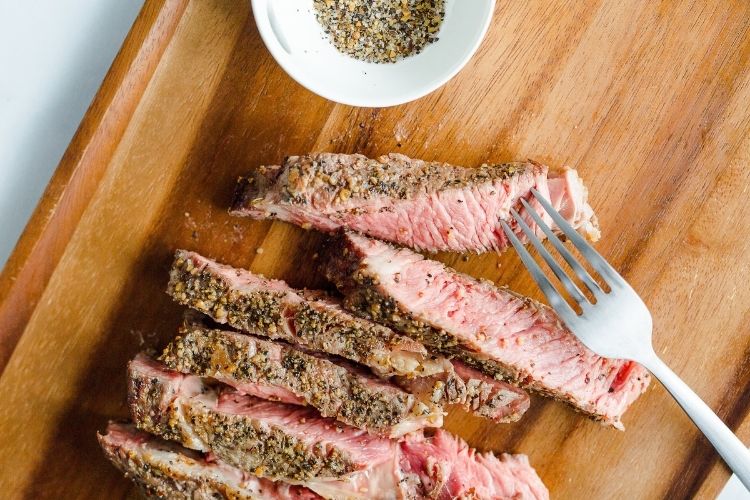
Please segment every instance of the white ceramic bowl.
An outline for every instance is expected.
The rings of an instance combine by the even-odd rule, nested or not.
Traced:
[[[333,101],[354,106],[369,107],[383,107],[401,104],[421,97],[445,84],[467,63],[479,46],[487,30],[493,13],[495,0],[445,0],[445,17],[438,35],[439,40],[430,44],[419,54],[402,59],[395,63],[367,63],[339,53],[328,40],[313,12],[313,0],[252,0],[253,13],[262,39],[273,56],[283,69],[299,83],[311,91]]]

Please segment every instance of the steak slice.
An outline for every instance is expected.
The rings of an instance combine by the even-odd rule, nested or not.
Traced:
[[[548,491],[524,455],[503,454],[497,457],[491,453],[479,454],[462,440],[441,429],[434,429],[430,436],[421,431],[402,437],[397,445],[392,468],[384,467],[376,470],[353,473],[347,481],[334,481],[324,482],[317,480],[306,483],[308,487],[326,498],[367,499],[395,498],[418,499],[494,499],[545,500],[549,498]]]
[[[425,357],[418,367],[408,375],[395,376],[390,379],[404,389],[436,404],[452,404],[461,405],[465,410],[499,423],[516,422],[529,407],[529,399],[527,394],[519,388],[485,375],[455,360],[450,361],[441,356],[428,355],[423,345],[405,336],[400,336],[419,346]],[[326,306],[329,310],[327,315],[342,315],[346,321],[353,320],[369,325],[392,331],[375,323],[353,316],[348,312],[344,311],[339,303],[331,300]],[[211,327],[212,323],[195,311],[187,310],[185,317],[185,325],[200,325]],[[307,299],[316,300],[329,300],[324,292],[306,290],[299,293]],[[328,352],[338,352],[329,346],[323,345],[312,335],[312,339],[306,346],[324,349]],[[298,401],[293,395],[289,398],[265,394],[266,399],[279,400],[288,399],[293,403]],[[457,374],[459,363],[463,374]],[[366,330],[358,330],[366,335]],[[388,361],[393,367],[393,359]],[[386,377],[381,371],[380,376]],[[335,306],[335,311],[329,306]],[[257,386],[256,391],[262,389]]]
[[[571,169],[552,172],[545,166],[532,162],[489,165],[469,169],[438,162],[427,162],[392,153],[374,160],[361,155],[320,153],[288,157],[282,166],[260,167],[247,177],[239,179],[231,214],[258,219],[278,219],[329,233],[344,228],[420,250],[472,252],[501,251],[510,245],[499,222],[507,221],[524,242],[525,236],[511,216],[509,211],[515,207],[531,227],[537,227],[519,200],[525,197],[549,225],[554,227],[550,218],[531,196],[530,189],[535,187],[580,232],[595,241],[599,237],[598,222],[587,200],[587,191],[576,171]]]
[[[389,461],[340,479],[310,479],[298,485],[276,482],[249,474],[227,464],[219,458],[191,450],[139,430],[132,424],[110,423],[105,434],[98,434],[99,443],[109,460],[137,484],[148,497],[179,499],[305,500],[319,498],[366,500],[374,498],[447,499],[458,498],[549,499],[548,492],[525,456],[503,454],[499,457],[477,453],[463,441],[440,429],[432,436],[425,436],[419,432],[405,437],[391,447],[393,451]]]
[[[221,264],[193,252],[177,250],[170,274],[168,293],[178,302],[208,315],[215,321],[253,334],[279,339],[314,350],[337,355],[367,366],[384,378],[392,375],[427,376],[446,371],[453,372],[447,359],[429,354],[423,345],[407,336],[395,333],[391,329],[354,316],[342,308],[340,303],[320,292],[298,291],[291,288],[284,281],[268,279],[245,270]]]
[[[418,434],[402,441],[400,446],[402,471],[405,477],[419,477],[411,480],[421,486],[417,496],[424,498],[447,500],[459,498],[494,499],[549,499],[549,493],[534,469],[530,466],[526,456],[503,454],[498,457],[491,453],[482,454],[471,448],[462,440],[438,428],[432,437],[425,437]]]
[[[528,409],[530,405],[530,398],[525,391],[504,381],[493,378],[475,369],[456,359],[452,359],[452,363],[456,376],[447,382],[439,376],[426,377],[409,379],[402,377],[396,379],[398,384],[411,392],[435,403],[443,403],[460,405],[465,410],[479,416],[490,419],[497,423],[508,423],[518,421]],[[460,386],[456,390],[455,380],[460,380]]]
[[[607,424],[622,428],[621,417],[630,404],[646,389],[650,380],[648,372],[635,362],[601,357],[585,347],[562,323],[551,308],[508,290],[463,274],[407,249],[402,249],[352,233],[339,236],[331,249],[326,274],[346,296],[345,306],[367,318],[386,324],[432,346],[443,354],[454,356],[492,376],[501,376],[522,386],[567,402],[575,408]]]
[[[458,376],[464,380],[467,390],[466,400],[464,406],[466,410],[499,423],[518,421],[530,406],[530,399],[527,393],[522,390],[503,381],[490,377],[458,360],[453,360],[453,365]]]
[[[189,448],[205,452],[211,452],[226,463],[259,476],[283,480],[301,481],[316,477],[336,478],[383,463],[393,456],[394,441],[372,436],[366,432],[320,416],[313,409],[268,401],[241,394],[234,390],[212,387],[199,377],[174,371],[141,353],[129,365],[129,388],[128,399],[132,418],[137,426],[141,429],[178,442]]]
[[[260,339],[253,336],[189,325],[166,348],[160,359],[172,370],[212,378],[232,386],[242,393],[263,397],[269,389],[284,394],[282,401],[313,406],[325,417],[330,417],[374,434],[395,437],[425,427],[439,427],[442,423],[442,411],[439,406],[421,402],[418,398],[396,386],[348,363],[303,351],[282,342]]]
[[[131,424],[110,423],[105,434],[97,434],[98,440],[108,459],[129,478],[135,482],[147,497],[167,498],[178,500],[208,499],[247,500],[305,500],[322,498],[305,487],[291,485],[252,476],[215,459],[210,460],[199,453],[138,430]]]

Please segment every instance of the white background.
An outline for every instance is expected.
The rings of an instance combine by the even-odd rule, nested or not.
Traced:
[[[144,0],[0,0],[0,268],[4,265],[18,238],[93,97],[142,5]]]
[[[143,3],[143,0],[0,0],[0,267],[4,265],[35,206]],[[734,477],[720,496],[721,500],[750,499],[750,495]]]

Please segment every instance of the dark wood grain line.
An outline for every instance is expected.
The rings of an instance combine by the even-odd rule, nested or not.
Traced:
[[[730,102],[727,93],[716,81],[707,105],[699,120],[700,126],[688,127],[681,137],[675,139],[669,147],[663,144],[654,144],[651,156],[662,155],[667,162],[679,160],[686,168],[666,169],[673,173],[651,188],[653,193],[648,199],[661,200],[657,210],[653,210],[648,220],[642,222],[640,236],[631,246],[620,265],[621,274],[627,276],[630,270],[641,258],[651,235],[669,213],[668,207],[687,188],[684,180],[692,176],[701,166],[694,162],[705,146],[704,141],[705,133],[700,130],[711,130],[725,113]],[[743,29],[738,32],[728,45],[737,48],[736,52],[726,53],[719,64],[717,74],[725,71],[728,65],[746,67],[750,59],[750,22],[746,22]],[[709,64],[716,57],[709,51],[705,56],[704,64]],[[678,155],[674,153],[678,148],[689,147],[687,154]],[[685,113],[678,105],[671,110],[674,115]],[[730,158],[739,145],[728,151],[727,157]],[[682,218],[686,224],[694,218],[687,216]],[[714,184],[721,174],[721,169],[714,176]],[[709,188],[703,192],[704,197],[713,190]],[[697,211],[701,205],[699,201],[693,205]],[[750,117],[744,121],[746,126],[750,126]],[[683,136],[690,133],[690,137]]]
[[[354,142],[353,149],[354,152],[362,151],[366,151],[369,145],[371,137],[375,130],[377,123],[377,121],[380,111],[379,109],[371,109],[369,112],[369,119],[368,119],[360,124],[351,123],[348,125],[355,130],[359,130],[358,134],[354,134],[356,138]]]
[[[695,498],[701,487],[715,464],[720,463],[721,459],[712,446],[701,433],[693,440],[688,454],[681,467],[674,473],[669,490],[665,494],[664,498],[680,499],[685,498]],[[737,429],[747,416],[750,409],[750,363],[745,363],[736,370],[720,400],[722,404],[716,411],[717,415],[733,430]],[[750,344],[746,344],[744,351],[744,359],[750,359]],[[750,323],[750,311],[744,317],[744,324]]]

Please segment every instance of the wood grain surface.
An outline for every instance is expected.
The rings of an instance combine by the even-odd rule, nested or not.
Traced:
[[[604,233],[598,247],[644,297],[655,318],[655,345],[666,361],[746,440],[750,442],[750,203],[750,7],[745,1],[555,1],[499,2],[486,40],[468,66],[441,90],[408,105],[378,110],[340,106],[313,95],[292,81],[274,62],[258,37],[248,2],[232,0],[148,1],[0,279],[0,488],[3,498],[116,498],[131,495],[131,485],[105,461],[94,437],[110,418],[125,416],[125,363],[140,349],[160,346],[175,333],[181,311],[164,293],[172,251],[180,246],[290,282],[293,286],[325,287],[312,258],[324,242],[320,235],[283,224],[234,219],[226,214],[235,178],[260,164],[278,163],[285,155],[315,151],[358,152],[373,156],[393,151],[468,166],[484,162],[532,158],[553,165],[576,166],[587,183]],[[711,498],[729,477],[727,469],[664,390],[655,383],[624,417],[625,433],[601,427],[556,403],[535,398],[527,416],[517,424],[496,426],[461,413],[450,414],[446,426],[480,449],[527,453],[555,498]],[[459,269],[540,298],[514,252],[502,256],[441,254],[437,257]]]

